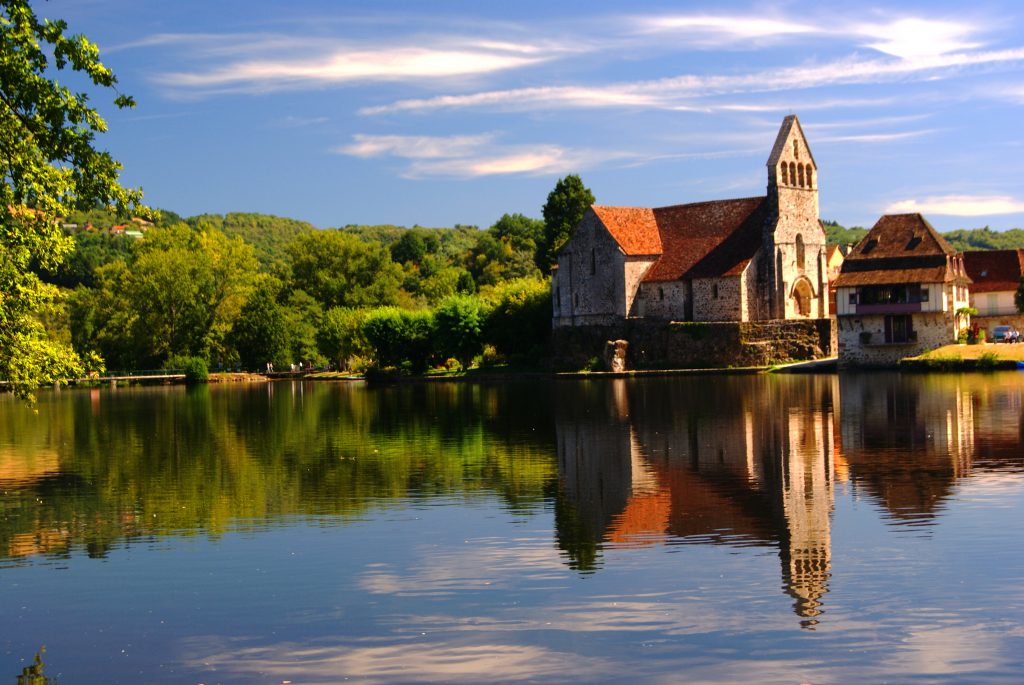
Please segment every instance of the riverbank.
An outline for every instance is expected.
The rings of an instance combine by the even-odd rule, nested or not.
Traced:
[[[997,344],[983,343],[974,345],[960,344],[952,344],[931,350],[921,355],[903,359],[898,366],[902,370],[918,371],[939,370],[981,370],[1016,369],[1024,367],[1024,344]]]

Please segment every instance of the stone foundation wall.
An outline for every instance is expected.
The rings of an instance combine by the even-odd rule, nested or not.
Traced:
[[[835,353],[833,320],[777,320],[757,322],[666,322],[632,319],[615,325],[555,328],[552,339],[552,360],[556,369],[577,370],[591,366],[593,361],[602,359],[606,343],[612,340],[626,340],[628,344],[626,359],[628,369],[687,368],[707,368],[737,366],[760,366],[825,357]]]

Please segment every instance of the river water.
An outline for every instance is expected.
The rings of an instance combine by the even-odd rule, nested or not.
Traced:
[[[36,413],[8,396],[0,396],[0,680],[12,683],[44,644],[44,673],[60,683],[415,683],[428,682],[855,683],[1020,683],[1024,677],[1024,373],[956,375],[694,376],[620,380],[559,380],[485,385],[448,382],[373,389],[359,383],[274,382],[254,385],[76,390],[41,393]]]

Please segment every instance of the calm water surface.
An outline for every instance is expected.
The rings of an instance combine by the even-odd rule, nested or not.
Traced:
[[[0,402],[0,681],[12,683],[43,644],[46,673],[64,683],[212,683],[625,682],[676,683],[1020,683],[1024,678],[1024,462],[1022,448],[1024,373],[965,375],[763,376],[423,385],[371,390],[361,384],[277,382],[263,385],[82,390],[41,394],[37,415],[5,395]]]

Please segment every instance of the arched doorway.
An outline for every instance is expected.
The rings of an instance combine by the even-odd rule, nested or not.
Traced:
[[[796,315],[802,317],[809,317],[812,315],[811,306],[813,295],[813,290],[809,281],[805,278],[799,278],[793,287],[792,296],[795,305]]]

